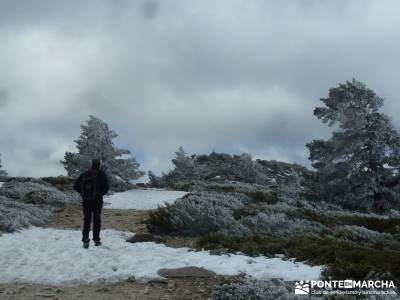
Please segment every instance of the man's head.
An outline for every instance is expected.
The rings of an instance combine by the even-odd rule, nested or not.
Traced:
[[[92,162],[92,169],[98,170],[100,169],[101,161],[98,159],[93,159]]]

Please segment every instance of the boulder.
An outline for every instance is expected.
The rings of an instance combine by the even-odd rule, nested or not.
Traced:
[[[128,238],[126,241],[130,243],[148,242],[152,242],[161,243],[166,241],[160,237],[156,236],[154,236],[151,234],[142,233],[138,233]]]

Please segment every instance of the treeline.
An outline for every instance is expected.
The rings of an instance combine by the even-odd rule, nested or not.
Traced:
[[[148,172],[149,184],[154,187],[172,187],[177,186],[181,183],[193,181],[226,182],[238,182],[251,183],[263,185],[278,184],[294,184],[298,183],[298,179],[302,177],[304,173],[309,171],[304,167],[299,165],[275,161],[270,161],[258,159],[254,160],[250,154],[244,153],[240,155],[233,155],[213,152],[208,155],[198,155],[194,154],[189,156],[181,146],[177,151],[173,160],[174,169],[167,173],[163,173],[159,178],[151,171]]]

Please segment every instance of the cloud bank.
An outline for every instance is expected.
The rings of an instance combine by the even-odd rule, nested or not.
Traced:
[[[64,174],[60,161],[66,151],[75,151],[74,139],[79,136],[81,124],[92,114],[104,119],[119,135],[116,144],[131,150],[146,171],[150,169],[158,173],[169,168],[173,153],[181,144],[189,153],[207,153],[211,151],[234,153],[250,152],[254,157],[307,164],[307,151],[304,145],[314,138],[327,136],[330,132],[311,113],[331,87],[354,77],[364,83],[386,99],[384,111],[393,117],[394,124],[399,128],[400,103],[397,99],[397,73],[400,68],[400,3],[396,1],[295,1],[223,0],[219,1],[181,0],[160,1],[156,0],[127,1],[122,0],[76,1],[9,1],[0,2],[0,149],[4,167],[11,175],[44,176]]]

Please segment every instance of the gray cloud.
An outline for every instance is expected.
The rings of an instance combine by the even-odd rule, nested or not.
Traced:
[[[400,4],[396,1],[296,1],[284,2],[251,0],[192,1],[176,0],[167,1],[147,0],[58,1],[47,0],[34,3],[30,1],[1,1],[0,9],[0,139],[3,164],[10,174],[43,176],[64,173],[59,161],[66,150],[74,150],[73,140],[79,136],[79,126],[91,114],[101,117],[120,134],[116,144],[132,149],[146,170],[151,169],[157,173],[170,167],[170,160],[179,144],[189,152],[204,153],[214,150],[232,153],[249,152],[256,157],[282,160],[307,164],[306,143],[314,138],[327,136],[330,132],[312,114],[313,108],[319,104],[319,98],[326,96],[330,87],[353,77],[364,82],[386,99],[385,112],[392,116],[396,126],[400,126],[398,115],[400,104],[397,100],[397,72],[400,68]]]

